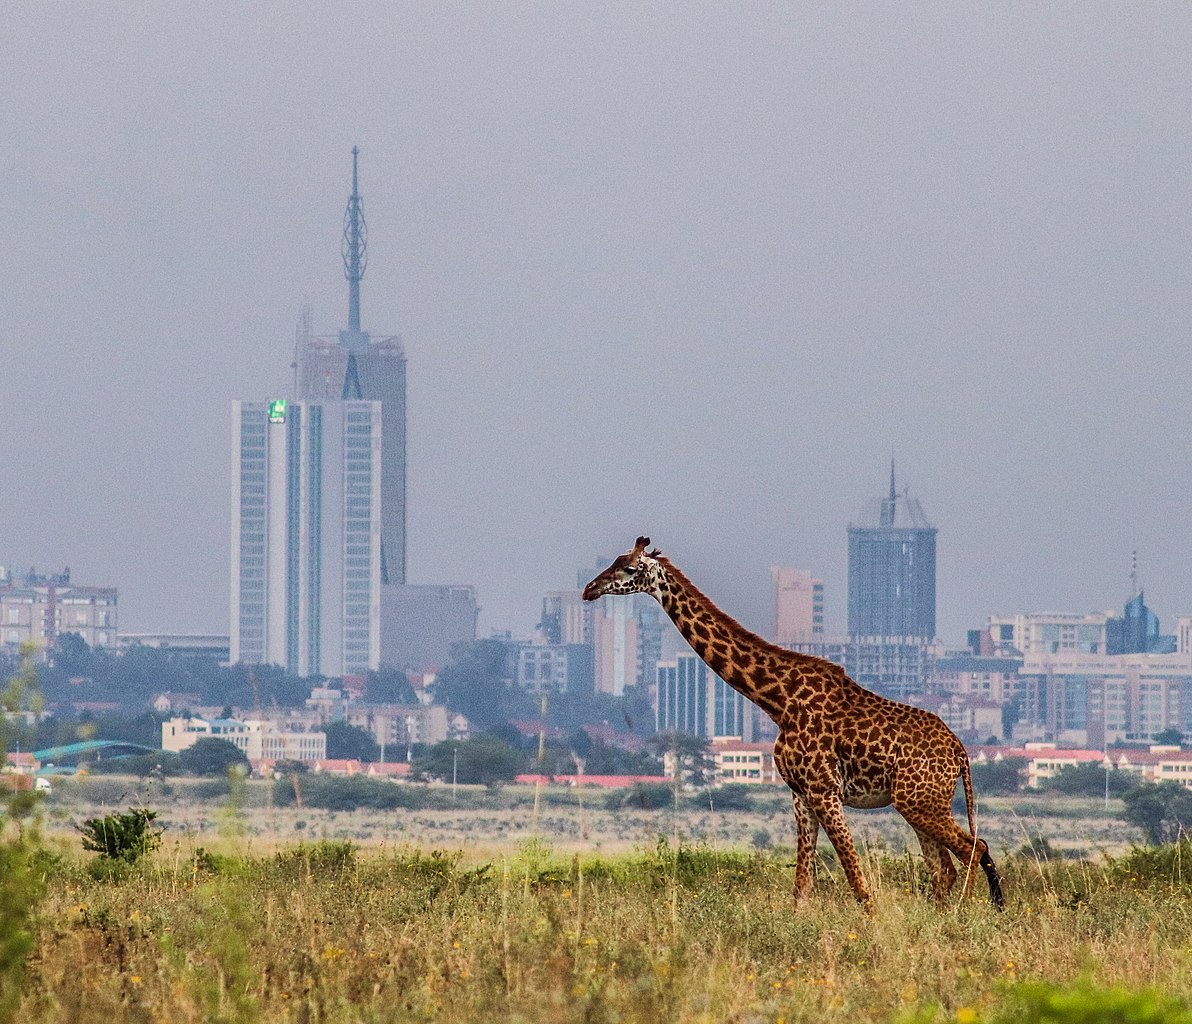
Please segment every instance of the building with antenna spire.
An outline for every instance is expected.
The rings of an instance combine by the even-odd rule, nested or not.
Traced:
[[[891,458],[889,492],[881,502],[877,521],[848,526],[848,634],[855,637],[913,638],[929,643],[936,635],[936,528],[927,520],[918,501],[905,491],[900,495],[896,489],[894,463]]]
[[[400,336],[373,337],[361,329],[361,283],[368,265],[367,230],[359,186],[358,147],[353,148],[352,190],[345,210],[341,252],[348,289],[348,325],[335,336],[313,335],[308,316],[300,322],[295,355],[297,399],[320,401],[329,399],[379,401],[382,408],[381,477],[381,584],[400,584],[406,581],[406,482],[407,478],[406,357]]]
[[[891,458],[889,489],[885,497],[868,505],[861,517],[861,523],[848,525],[848,604],[847,633],[839,636],[819,635],[783,638],[784,646],[836,662],[860,685],[901,701],[923,692],[933,662],[943,649],[936,636],[936,529],[925,517],[919,502],[896,486],[894,463]]]

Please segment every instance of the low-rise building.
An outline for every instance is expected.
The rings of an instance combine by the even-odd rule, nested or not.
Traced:
[[[76,633],[93,649],[115,650],[117,642],[117,615],[118,597],[116,588],[81,586],[72,583],[69,568],[57,574],[43,575],[34,571],[18,574],[0,567],[0,645],[13,650],[30,641],[44,654],[52,648],[60,634]]]
[[[750,743],[727,739],[712,739],[710,752],[715,764],[717,784],[735,783],[748,784],[784,784],[773,762],[773,743]]]
[[[10,752],[6,753],[4,763],[0,771],[8,774],[32,776],[40,767],[40,763],[34,757],[32,753],[26,752]]]
[[[176,717],[162,723],[162,750],[177,752],[190,748],[202,738],[217,738],[232,742],[251,762],[287,760],[315,763],[326,757],[326,735],[322,732],[267,719],[244,720],[216,718],[212,719]]]
[[[540,784],[546,785],[553,784],[572,786],[588,786],[608,789],[627,788],[636,784],[646,785],[671,784],[673,780],[665,776],[625,775],[558,774],[552,775],[525,773],[516,776],[515,781],[519,784],[533,785]]]
[[[390,752],[417,744],[432,744],[446,741],[450,735],[450,714],[444,705],[380,705],[360,704],[353,702],[344,709],[343,719],[349,724],[369,732],[380,746]]]
[[[122,633],[117,636],[117,648],[121,653],[138,646],[162,651],[186,660],[200,660],[226,664],[230,655],[230,639],[228,634],[141,633],[132,634]]]
[[[363,767],[360,761],[356,759],[323,759],[316,760],[312,768],[313,773],[346,776],[352,776],[362,773]]]

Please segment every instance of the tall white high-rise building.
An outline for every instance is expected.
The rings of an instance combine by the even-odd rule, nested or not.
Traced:
[[[361,676],[380,665],[382,406],[376,401],[279,401],[238,401],[233,403],[230,658],[233,663],[280,665],[297,675]]]

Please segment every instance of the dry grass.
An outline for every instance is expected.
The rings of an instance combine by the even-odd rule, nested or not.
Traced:
[[[657,846],[614,858],[561,858],[541,842],[527,842],[483,864],[403,849],[356,856],[340,844],[318,844],[265,857],[196,857],[178,843],[120,881],[97,881],[78,863],[61,865],[51,876],[51,894],[42,906],[24,1021],[513,1021],[723,1021],[992,1020],[1012,1013],[1014,986],[1023,979],[1160,987],[1182,998],[1192,998],[1192,892],[1164,878],[1119,879],[1090,863],[1007,861],[1009,908],[1001,915],[978,899],[937,909],[924,898],[917,861],[869,851],[867,868],[879,902],[875,917],[865,917],[827,863],[811,903],[796,914],[790,907],[791,870],[784,857]]]
[[[536,822],[524,793],[460,810],[338,814],[270,806],[267,788],[249,789],[214,805],[176,792],[162,815],[172,823],[164,848],[148,863],[105,879],[82,860],[70,821],[138,798],[116,780],[58,792],[48,815],[63,857],[49,872],[21,1019],[28,1022],[221,1021],[267,1022],[512,1021],[526,1022],[929,1021],[1091,1020],[1117,998],[1102,991],[1075,997],[1076,1015],[1032,1016],[1017,1003],[1025,981],[1162,990],[1192,1000],[1192,892],[1179,861],[1145,860],[1114,866],[1098,850],[1125,850],[1130,836],[1093,801],[988,801],[982,819],[1007,877],[1008,910],[1000,915],[979,898],[937,909],[926,899],[920,859],[903,851],[907,830],[893,815],[863,814],[854,819],[879,909],[864,917],[826,853],[813,899],[796,914],[790,905],[792,832],[785,799],[754,813],[605,811],[595,801],[568,807],[566,793],[544,802]],[[1008,854],[1038,834],[1087,856],[1079,860]],[[1167,1006],[1146,1014],[1102,1018],[1190,1022]],[[750,852],[748,839],[763,827],[778,846],[766,853]]]

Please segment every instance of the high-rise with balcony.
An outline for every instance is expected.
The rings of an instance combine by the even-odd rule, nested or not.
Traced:
[[[280,665],[297,675],[360,676],[379,667],[380,639],[382,412],[379,402],[359,401],[238,401],[233,403],[230,660],[234,663]]]

